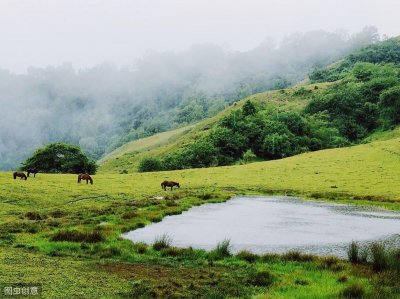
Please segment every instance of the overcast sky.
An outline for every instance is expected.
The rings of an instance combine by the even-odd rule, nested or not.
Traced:
[[[70,62],[77,68],[88,67],[103,62],[115,62],[119,65],[129,64],[149,49],[160,51],[177,51],[184,50],[194,44],[205,43],[213,43],[225,46],[228,50],[241,51],[253,48],[269,36],[277,40],[293,32],[320,29],[331,31],[343,29],[353,32],[361,30],[364,26],[371,25],[378,27],[380,33],[390,36],[400,35],[400,0],[215,0],[76,0],[0,0],[0,68],[22,73],[30,66],[42,67]]]

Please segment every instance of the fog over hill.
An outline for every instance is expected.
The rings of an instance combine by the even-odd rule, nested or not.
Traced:
[[[44,68],[29,68],[27,74],[16,74],[0,69],[0,169],[4,170],[13,169],[37,147],[51,141],[62,141],[78,144],[94,158],[99,158],[106,152],[127,141],[181,126],[215,114],[229,104],[250,94],[270,89],[280,89],[294,84],[304,79],[313,68],[330,64],[356,49],[380,39],[374,27],[366,27],[362,32],[350,36],[342,32],[312,31],[290,35],[277,45],[270,38],[249,52],[232,52],[223,47],[210,44],[204,45],[196,45],[187,50],[178,53],[149,51],[131,67],[117,67],[112,64],[102,64],[92,68],[77,70],[70,64]]]

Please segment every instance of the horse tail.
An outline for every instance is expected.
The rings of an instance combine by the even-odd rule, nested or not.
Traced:
[[[93,179],[89,176],[90,183],[93,185]]]
[[[77,183],[80,183],[81,181],[81,175],[78,175],[78,178]]]
[[[15,171],[13,174],[13,178],[16,179],[17,175],[17,173]]]
[[[164,182],[162,182],[161,184],[162,190],[164,187]]]

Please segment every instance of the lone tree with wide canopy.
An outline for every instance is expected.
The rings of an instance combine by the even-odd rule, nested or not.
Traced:
[[[79,146],[59,142],[48,144],[36,150],[31,157],[27,158],[22,164],[21,170],[26,170],[34,168],[38,169],[40,172],[53,173],[71,173],[75,174],[82,173],[95,174],[97,169],[96,162],[85,155],[81,150]]]

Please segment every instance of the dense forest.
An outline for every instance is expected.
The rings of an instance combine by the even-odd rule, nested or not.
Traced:
[[[299,111],[282,111],[277,108],[248,100],[242,107],[227,115],[204,137],[162,158],[148,158],[143,160],[139,167],[140,171],[229,165],[241,160],[245,162],[252,159],[276,159],[290,156],[305,152],[348,145],[360,142],[374,131],[391,129],[400,123],[400,39],[391,39],[362,49],[346,57],[337,67],[318,70],[319,73],[329,73],[329,78],[342,79],[317,94],[303,87],[297,89],[294,94],[305,98],[310,97],[307,105]],[[310,76],[315,82],[316,74],[315,70]]]
[[[267,40],[254,49],[246,52],[233,52],[215,45],[198,45],[180,53],[166,53],[148,52],[132,66],[119,68],[111,64],[104,64],[88,69],[76,71],[69,63],[58,67],[38,68],[29,68],[27,74],[18,75],[0,69],[0,169],[11,169],[16,167],[38,147],[46,143],[59,141],[78,145],[94,159],[129,141],[192,123],[213,115],[222,110],[228,105],[251,94],[272,89],[281,89],[297,83],[305,78],[311,69],[319,69],[366,45],[377,42],[380,38],[375,28],[368,27],[359,33],[349,36],[342,33],[330,33],[319,31],[291,35],[275,46],[272,40]],[[222,163],[230,163],[230,158]],[[290,152],[299,152],[296,148]]]

